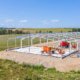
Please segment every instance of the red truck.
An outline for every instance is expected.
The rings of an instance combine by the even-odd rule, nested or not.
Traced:
[[[61,41],[63,42],[60,42],[60,48],[61,46],[64,47],[68,48],[70,43],[65,41]],[[76,48],[76,44],[74,43],[71,44],[73,48]]]

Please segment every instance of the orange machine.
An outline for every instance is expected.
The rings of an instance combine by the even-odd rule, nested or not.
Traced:
[[[51,52],[51,51],[50,47],[44,46],[43,47],[43,51],[46,52]]]
[[[43,46],[43,51],[46,52],[53,52],[50,50],[52,49],[50,48],[55,49],[59,52],[60,56],[61,54],[65,54],[65,51],[63,51],[60,49],[52,47]]]
[[[59,52],[60,56],[61,54],[65,54],[65,51],[63,51],[60,49],[55,49]]]

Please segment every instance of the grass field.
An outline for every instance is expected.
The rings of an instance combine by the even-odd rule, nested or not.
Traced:
[[[25,34],[12,34],[10,35],[0,35],[0,51],[7,49],[7,38],[16,37],[16,36],[27,35]],[[15,39],[12,39],[8,41],[9,43],[8,42],[9,48],[10,49],[11,48],[15,48]],[[28,44],[28,39],[27,38],[22,41],[23,43],[22,44],[23,46],[27,46]],[[16,39],[16,47],[20,47],[20,39]],[[39,43],[39,38],[35,38],[33,41],[33,44]],[[29,44],[31,44],[31,41],[29,41]],[[42,41],[43,42],[44,42],[43,38]]]
[[[0,51],[7,49],[7,38],[9,38],[22,35],[23,34],[13,34],[9,35],[0,35]],[[12,40],[12,42],[15,42],[13,40]],[[10,43],[9,42],[9,44],[10,44]],[[12,43],[12,44],[13,44],[13,43]]]
[[[72,31],[72,28],[21,28],[22,30],[26,30],[24,29],[31,31],[29,30],[37,32],[36,31],[40,32],[38,31],[47,32],[51,31],[54,32],[62,32],[60,31],[65,32]]]
[[[4,60],[0,59],[0,80],[80,80],[80,71],[77,71],[77,72],[73,70],[69,72],[62,72],[56,71],[56,69],[55,68],[51,68],[46,70],[44,70],[44,66],[42,65],[37,66],[39,65],[24,64],[26,63],[20,64],[19,64],[15,62],[13,62],[9,60]]]

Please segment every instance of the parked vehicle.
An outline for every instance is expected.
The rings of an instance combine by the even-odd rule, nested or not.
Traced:
[[[61,43],[60,41],[60,48],[61,46],[64,47],[68,48],[70,43],[66,41],[62,41]],[[72,47],[75,48],[76,48],[76,43],[75,42],[71,42]]]
[[[69,42],[63,41],[61,42],[60,43],[60,48],[61,46],[64,47],[68,48],[69,46]]]

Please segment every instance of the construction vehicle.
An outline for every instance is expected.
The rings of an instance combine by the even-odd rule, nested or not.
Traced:
[[[60,47],[63,47],[68,48],[70,44],[70,43],[66,41],[62,41],[61,43],[60,41]],[[76,43],[75,42],[71,42],[71,46],[74,48],[76,48]]]
[[[47,52],[52,53],[54,53],[54,50],[57,50],[60,55],[63,54],[65,54],[65,50],[64,52],[63,50],[58,48],[52,47],[43,46],[43,52],[49,53]]]

